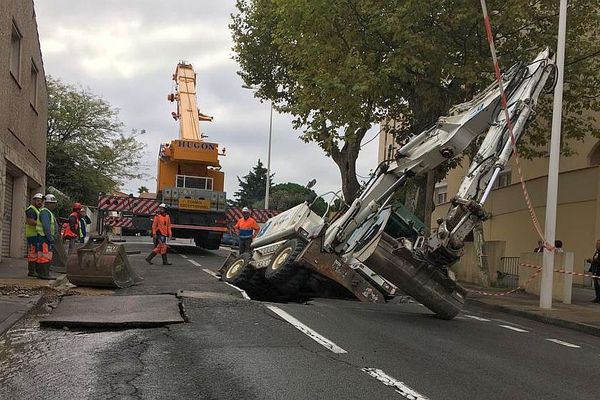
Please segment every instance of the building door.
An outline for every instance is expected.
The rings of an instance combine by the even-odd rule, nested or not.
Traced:
[[[6,178],[4,204],[4,214],[2,222],[2,233],[1,256],[4,257],[10,257],[11,230],[12,216],[13,194],[13,190],[14,182],[13,178],[10,174],[6,174]]]

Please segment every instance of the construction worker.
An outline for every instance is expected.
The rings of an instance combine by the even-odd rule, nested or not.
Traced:
[[[79,233],[80,231],[79,239],[80,243],[85,243],[85,238],[87,237],[88,233],[88,228],[91,224],[91,219],[86,214],[86,210],[82,208],[80,212],[80,228]]]
[[[50,275],[50,268],[53,258],[53,250],[58,237],[56,217],[53,212],[56,206],[56,199],[54,195],[49,194],[45,196],[44,206],[40,209],[39,216],[39,220],[43,229],[43,234],[39,240],[39,246],[36,269],[37,276],[41,279],[53,279]]]
[[[155,247],[151,253],[146,257],[146,261],[150,264],[152,264],[152,260],[157,254],[161,254],[163,263],[163,265],[172,265],[168,262],[167,255],[167,238],[172,238],[171,221],[169,216],[166,212],[166,205],[162,202],[158,208],[158,213],[155,215],[152,226],[152,231]]]
[[[32,198],[31,205],[25,210],[26,217],[25,228],[25,232],[27,243],[28,276],[37,277],[37,266],[38,252],[40,248],[40,237],[44,235],[43,228],[39,216],[40,210],[43,206],[44,196],[40,193],[36,193]]]
[[[239,238],[239,245],[238,256],[246,252],[250,253],[251,249],[250,246],[253,239],[258,233],[260,229],[255,219],[250,216],[250,211],[246,206],[242,210],[243,217],[239,219],[234,227],[234,231],[238,234]]]
[[[69,215],[68,222],[65,224],[63,237],[65,241],[68,241],[68,254],[72,254],[75,248],[75,245],[79,238],[80,232],[80,212],[83,206],[79,203],[74,203],[73,205],[71,214]]]

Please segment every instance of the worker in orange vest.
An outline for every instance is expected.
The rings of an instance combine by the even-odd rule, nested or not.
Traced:
[[[247,252],[250,254],[251,250],[250,246],[253,239],[257,235],[260,230],[260,228],[254,218],[250,216],[250,211],[246,206],[242,210],[243,217],[238,220],[234,227],[234,231],[238,234],[239,238],[239,247],[238,254],[240,255]]]
[[[166,239],[172,237],[171,222],[169,215],[166,212],[166,205],[162,202],[158,208],[158,212],[153,221],[152,227],[152,231],[155,247],[151,253],[146,257],[146,261],[150,264],[152,264],[152,260],[157,254],[161,254],[163,263],[163,265],[172,265],[168,262],[167,255],[167,249]]]
[[[74,251],[75,245],[79,238],[80,234],[80,218],[82,206],[80,203],[74,203],[72,208],[72,212],[69,216],[68,221],[64,226],[64,230],[63,237],[65,241],[68,241],[68,254],[70,254]]]

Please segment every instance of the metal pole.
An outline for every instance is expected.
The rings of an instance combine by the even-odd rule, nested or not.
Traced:
[[[566,30],[567,10],[567,0],[560,0],[559,28],[558,33],[557,56],[557,82],[554,93],[554,98],[550,154],[548,176],[548,182],[546,208],[545,229],[545,237],[547,242],[553,246],[556,234],[556,222],[560,147],[561,131],[563,86]],[[540,293],[540,308],[546,309],[550,309],[552,305],[553,274],[554,264],[554,252],[545,248],[543,256],[543,266]]]
[[[271,152],[271,141],[272,135],[273,113],[273,106],[271,101],[270,118],[269,128],[268,147],[267,170],[266,182],[265,201],[265,209],[268,210],[269,208],[269,203],[270,181],[270,174]]]

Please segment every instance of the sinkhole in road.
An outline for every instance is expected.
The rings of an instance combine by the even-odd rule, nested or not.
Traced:
[[[237,279],[228,279],[226,275],[222,277],[222,280],[235,286],[245,291],[252,300],[278,303],[293,302],[304,303],[316,297],[321,298],[346,299],[355,299],[351,292],[339,284],[333,281],[310,272],[304,269],[298,269],[297,273],[288,277],[284,280],[270,281],[264,276],[264,270],[255,270],[254,273],[235,278]]]

